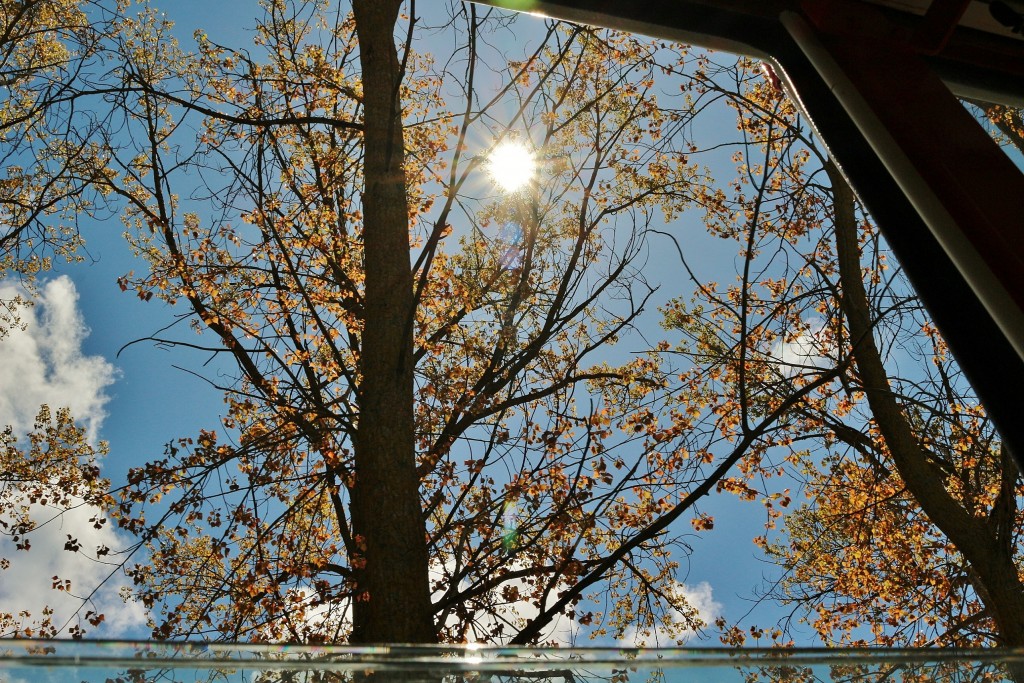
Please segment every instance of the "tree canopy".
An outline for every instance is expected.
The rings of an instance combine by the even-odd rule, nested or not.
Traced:
[[[3,268],[33,276],[53,253],[74,258],[81,239],[74,217],[118,216],[139,265],[118,279],[122,294],[167,307],[169,326],[142,341],[213,356],[222,370],[207,375],[227,405],[199,434],[183,434],[111,486],[96,466],[99,452],[65,411],[43,412],[25,450],[10,430],[4,437],[3,531],[30,550],[33,505],[94,506],[135,539],[114,561],[134,583],[125,597],[146,607],[153,637],[297,642],[466,641],[530,644],[607,637],[665,644],[705,625],[680,588],[688,535],[715,526],[697,503],[718,491],[765,503],[769,533],[757,540],[785,570],[779,596],[805,607],[824,642],[860,642],[865,624],[874,642],[889,644],[1020,643],[1019,476],[874,228],[787,98],[749,62],[612,32],[547,21],[537,39],[510,48],[513,17],[467,3],[425,8],[395,0],[266,0],[248,44],[222,45],[200,31],[189,48],[156,6],[66,0],[0,1],[8,36],[3,127],[8,179],[0,184]],[[664,307],[664,341],[638,329],[658,290],[644,267],[682,216],[699,216],[703,231],[738,244],[738,279],[723,286],[693,277],[694,294]],[[695,134],[707,116],[721,120],[727,102],[736,111],[735,182],[724,183],[707,168],[720,143]],[[506,144],[537,164],[523,188],[502,192],[487,155]],[[5,634],[59,633],[43,606],[38,613],[0,616]],[[1015,112],[989,111],[1006,137],[1020,128]],[[84,548],[71,536],[65,549],[106,562],[111,549]],[[86,598],[76,635],[103,622]],[[680,250],[678,292],[693,258]],[[787,513],[799,486],[809,502]],[[739,631],[722,624],[725,641],[740,642]]]
[[[740,178],[734,200],[708,221],[742,246],[739,282],[727,287],[700,286],[692,302],[676,301],[665,314],[668,324],[686,333],[685,352],[712,367],[719,394],[741,422],[750,413],[776,404],[813,376],[835,370],[829,382],[782,417],[784,449],[767,459],[748,460],[722,487],[768,507],[767,533],[759,540],[785,572],[766,596],[791,605],[825,643],[900,646],[1019,644],[1021,515],[1019,507],[1024,481],[930,319],[839,170],[804,127],[796,112],[767,84],[753,78],[738,92],[737,108],[747,139],[738,155]],[[997,107],[987,111],[1005,140],[1014,141],[1013,114]],[[782,476],[798,485],[807,501],[787,511],[795,496],[766,482]],[[728,642],[746,642],[746,636],[734,628],[725,635]],[[785,629],[774,631],[774,640],[785,642]],[[771,533],[782,519],[781,533]]]

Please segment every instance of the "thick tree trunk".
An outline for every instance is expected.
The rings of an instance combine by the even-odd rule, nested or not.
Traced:
[[[972,516],[944,487],[942,472],[930,462],[914,433],[911,425],[891,389],[878,347],[873,338],[868,301],[862,278],[858,244],[858,233],[853,194],[838,170],[830,163],[827,169],[834,190],[835,226],[838,264],[843,295],[842,303],[853,345],[853,354],[872,414],[891,454],[893,464],[911,493],[931,520],[959,550],[977,577],[976,589],[996,624],[1004,646],[1024,646],[1024,589],[1012,556],[1012,549],[992,519]],[[1015,470],[1005,476],[1016,477]]]
[[[412,315],[414,306],[404,165],[404,147],[398,87],[401,74],[393,35],[401,0],[354,0],[353,5],[357,29],[363,80],[365,189],[363,195],[365,270],[365,324],[361,347],[360,415],[354,444],[356,477],[352,492],[352,529],[361,541],[364,554],[353,563],[357,583],[352,642],[437,642],[430,606],[426,538],[415,459],[413,394]]]

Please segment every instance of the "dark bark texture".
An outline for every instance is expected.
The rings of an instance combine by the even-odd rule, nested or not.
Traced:
[[[355,442],[356,477],[352,492],[352,517],[354,532],[361,539],[364,555],[356,563],[357,598],[354,604],[352,643],[396,642],[425,643],[437,641],[431,613],[425,524],[420,503],[414,441],[412,324],[414,303],[410,251],[399,84],[402,76],[394,36],[400,0],[354,0],[353,7],[356,21],[363,81],[365,187],[363,197],[365,268],[365,324],[361,347],[360,413]]]

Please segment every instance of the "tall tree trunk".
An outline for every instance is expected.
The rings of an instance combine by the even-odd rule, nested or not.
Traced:
[[[353,530],[363,544],[362,562],[356,561],[357,598],[354,604],[352,642],[437,642],[430,605],[425,522],[420,504],[414,440],[412,326],[414,301],[410,254],[403,134],[399,96],[400,69],[393,35],[401,0],[353,0],[363,82],[365,187],[363,197],[365,272],[365,323],[361,348],[360,414],[354,446],[356,476],[351,495]]]
[[[893,464],[910,492],[930,519],[958,549],[977,577],[976,590],[996,624],[1004,646],[1024,646],[1024,588],[1013,560],[1013,548],[1003,537],[1002,520],[972,516],[945,488],[941,471],[932,464],[891,389],[881,356],[873,336],[868,301],[862,278],[858,242],[858,232],[853,193],[836,167],[830,163],[827,169],[834,191],[836,245],[842,291],[842,306],[848,322],[855,360],[872,415],[891,455]],[[1015,481],[1016,469],[1003,474]],[[1014,678],[1018,680],[1021,672],[1014,671]]]

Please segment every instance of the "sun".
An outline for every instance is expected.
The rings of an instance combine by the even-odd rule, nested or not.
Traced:
[[[487,164],[488,170],[493,180],[506,192],[515,192],[527,185],[533,178],[536,170],[536,162],[533,154],[523,143],[513,141],[501,143],[490,152]]]

